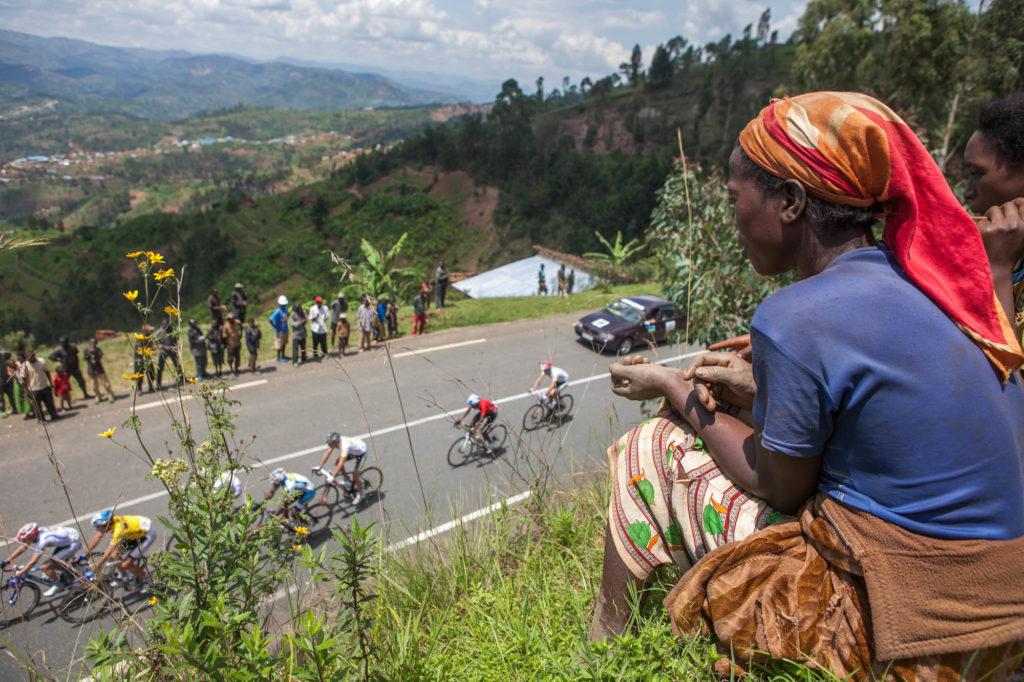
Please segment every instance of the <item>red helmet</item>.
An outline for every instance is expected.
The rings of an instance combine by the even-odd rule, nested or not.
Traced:
[[[552,367],[552,363],[549,361],[544,361],[540,363],[540,368],[542,372],[546,372],[550,370]]]
[[[37,536],[39,528],[36,523],[27,523],[18,530],[16,538],[19,542],[26,542],[30,541]]]

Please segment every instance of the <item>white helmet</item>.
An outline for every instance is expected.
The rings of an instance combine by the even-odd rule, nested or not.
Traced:
[[[288,299],[285,295],[281,295],[278,299],[278,305],[283,306],[287,306],[289,303]]]
[[[467,402],[468,407],[475,407],[479,404],[480,400],[480,396],[478,394],[474,393],[468,397]]]
[[[284,480],[286,473],[284,468],[278,467],[273,470],[270,475],[270,479],[279,484]]]

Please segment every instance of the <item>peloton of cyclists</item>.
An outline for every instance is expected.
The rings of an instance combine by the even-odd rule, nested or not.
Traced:
[[[477,409],[478,413],[473,419],[470,425],[472,431],[486,443],[491,442],[489,433],[490,429],[498,414],[498,408],[493,402],[483,399],[478,394],[474,393],[467,398],[467,408],[453,426],[459,427],[471,410]]]
[[[97,574],[104,563],[113,556],[120,560],[119,568],[127,571],[134,576],[136,585],[145,588],[146,575],[139,563],[147,549],[155,542],[157,534],[153,528],[151,519],[144,516],[115,516],[109,508],[98,513],[90,521],[96,532],[88,544],[86,554],[93,551],[106,533],[111,532],[110,545],[96,563],[94,569]]]
[[[12,563],[16,557],[29,549],[32,542],[36,543],[33,555],[27,563],[13,574],[15,578],[23,578],[41,559],[45,559],[41,569],[54,585],[42,593],[49,598],[64,589],[57,577],[57,566],[67,567],[82,544],[79,533],[76,529],[59,526],[45,527],[32,523],[27,523],[19,529],[16,539],[21,544],[13,551],[8,559],[0,562],[0,566],[6,566]]]
[[[564,370],[555,366],[549,361],[543,361],[540,365],[540,374],[534,384],[531,388],[530,393],[535,392],[544,380],[549,379],[551,383],[544,391],[544,403],[545,407],[548,411],[547,416],[558,411],[559,407],[559,403],[558,394],[568,385],[569,377],[568,373]]]
[[[328,462],[330,456],[335,450],[339,451],[338,459],[333,472],[324,474],[329,483],[334,483],[336,478],[343,471],[355,487],[356,495],[352,500],[353,504],[359,504],[363,497],[364,484],[360,472],[363,457],[367,454],[367,447],[364,441],[357,438],[343,437],[337,432],[332,432],[327,435],[326,440],[327,449],[321,459],[320,463],[312,468],[313,473],[318,474],[323,473],[322,467]],[[344,470],[345,463],[350,460],[355,462],[354,469],[350,472]]]

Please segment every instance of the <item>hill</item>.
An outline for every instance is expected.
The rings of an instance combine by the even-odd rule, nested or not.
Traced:
[[[0,115],[8,119],[40,110],[54,110],[62,113],[113,112],[169,121],[239,104],[305,110],[408,106],[456,102],[451,94],[407,87],[376,74],[307,67],[280,62],[256,63],[227,55],[195,55],[178,51],[156,51],[108,47],[77,40],[38,37],[10,31],[0,31]]]

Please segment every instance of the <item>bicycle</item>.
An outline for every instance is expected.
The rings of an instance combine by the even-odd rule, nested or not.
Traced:
[[[349,473],[342,470],[333,482],[326,482],[317,488],[318,502],[324,504],[330,505],[332,509],[342,501],[350,502],[355,498],[357,491]],[[379,495],[383,479],[382,471],[377,467],[371,466],[358,469],[363,483],[363,501],[369,500],[373,496]],[[318,475],[323,475],[323,472],[314,472]]]
[[[493,423],[486,433],[487,441],[474,432],[473,426],[457,423],[457,427],[466,433],[456,440],[450,447],[448,451],[448,463],[453,467],[459,467],[479,452],[488,454],[491,458],[495,458],[504,445],[508,435],[507,427],[503,424]]]
[[[128,578],[117,579],[117,567],[115,563],[106,563],[101,569],[99,576],[94,578],[90,573],[85,574],[86,579],[77,581],[71,586],[71,592],[57,608],[57,614],[63,620],[72,624],[83,624],[99,618],[104,615],[116,615],[124,611],[123,596],[115,596],[116,591],[131,592],[128,588]]]
[[[545,403],[545,396],[542,391],[538,396],[537,403],[528,407],[523,418],[523,431],[532,431],[538,429],[546,424],[550,426],[557,420],[556,427],[561,425],[572,409],[574,402],[573,395],[566,393],[558,393],[558,409],[550,409]]]
[[[11,578],[0,584],[0,627],[10,625],[27,619],[42,599],[42,589],[51,587],[55,584],[43,574],[40,567],[35,567],[21,578]],[[60,566],[58,573],[58,583],[65,587],[73,586],[77,582],[76,569]],[[71,566],[87,568],[100,554],[95,552],[92,557],[78,553],[71,561]],[[21,570],[19,566],[8,565],[3,567],[4,572],[14,572]]]
[[[268,511],[265,503],[257,503],[260,513],[253,530],[259,529],[269,523],[271,516],[278,518],[284,528],[294,533],[300,528],[304,528],[307,532],[300,535],[310,538],[317,537],[329,528],[334,512],[333,506],[326,503],[320,499],[308,505],[302,510],[295,509],[294,503],[288,502],[281,504],[278,508]]]

